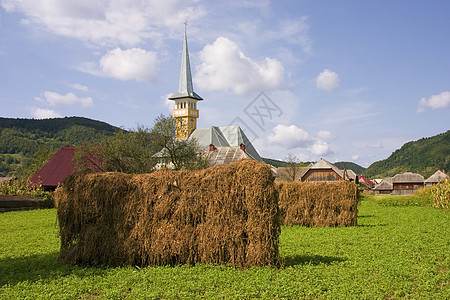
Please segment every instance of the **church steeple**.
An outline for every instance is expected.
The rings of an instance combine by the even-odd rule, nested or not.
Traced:
[[[197,101],[203,100],[199,95],[194,92],[193,87],[187,41],[186,29],[185,29],[183,49],[178,91],[168,98],[175,101],[175,108],[173,111],[173,115],[176,119],[176,133],[177,139],[187,139],[196,128],[197,119],[199,116],[199,112],[197,109]]]

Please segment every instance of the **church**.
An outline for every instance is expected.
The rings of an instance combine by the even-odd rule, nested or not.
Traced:
[[[178,91],[168,98],[176,103],[173,112],[173,116],[176,120],[176,139],[196,139],[200,147],[205,150],[208,162],[210,166],[225,164],[245,158],[247,158],[262,162],[264,162],[252,144],[243,131],[238,125],[230,126],[212,126],[208,128],[197,128],[197,120],[199,116],[198,102],[204,99],[194,92],[190,64],[187,39],[186,31],[185,30],[184,38],[180,73]]]

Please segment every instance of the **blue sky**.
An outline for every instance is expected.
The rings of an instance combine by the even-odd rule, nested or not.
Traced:
[[[364,166],[387,157],[406,142],[442,133],[450,129],[450,1],[383,1],[312,1],[212,1],[46,0],[0,0],[0,117],[37,118],[81,116],[103,121],[127,129],[151,125],[159,114],[171,114],[171,104],[166,98],[177,91],[184,29],[184,20],[188,20],[187,33],[195,91],[205,99],[198,104],[200,111],[199,127],[222,126],[239,123],[263,157],[283,159],[290,153],[305,161],[315,161],[322,157],[330,161],[352,161]]]

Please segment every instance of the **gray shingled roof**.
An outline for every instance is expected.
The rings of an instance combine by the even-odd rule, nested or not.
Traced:
[[[245,158],[249,159],[253,159],[249,154],[244,151],[238,146],[228,146],[224,147],[215,147],[214,151],[205,150],[206,156],[209,166],[214,166],[226,164],[233,162],[238,161]]]
[[[293,171],[291,167],[278,167],[276,170],[277,176],[277,180],[279,181],[288,180],[292,180],[291,175]],[[309,167],[295,167],[296,171],[295,172],[295,181],[300,181],[302,176],[309,170]]]
[[[387,181],[383,180],[381,183],[377,184],[374,188],[374,190],[393,190],[393,184]]]
[[[437,183],[445,181],[447,179],[449,179],[449,176],[443,172],[439,170],[438,170],[431,176],[427,179],[426,178],[425,183]]]
[[[343,171],[341,170],[336,166],[325,160],[321,158],[320,160],[311,166],[310,165],[310,169],[331,169],[342,178],[343,176]]]
[[[424,178],[422,175],[410,172],[406,172],[404,173],[395,175],[392,179],[392,183],[422,183],[424,182]]]
[[[250,141],[242,130],[237,124],[232,126],[223,126],[219,127],[215,126],[212,126],[208,128],[201,128],[197,129],[191,134],[190,139],[195,138],[201,148],[209,148],[209,145],[213,144],[216,148],[221,147],[239,147],[241,143],[245,144],[246,153],[248,154],[255,160],[262,162],[262,159]]]

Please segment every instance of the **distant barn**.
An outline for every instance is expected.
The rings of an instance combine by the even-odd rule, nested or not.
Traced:
[[[406,172],[404,173],[395,175],[392,179],[393,190],[392,193],[393,195],[397,195],[412,194],[416,190],[424,186],[424,178],[422,175],[410,172]]]

